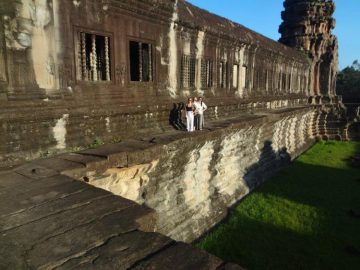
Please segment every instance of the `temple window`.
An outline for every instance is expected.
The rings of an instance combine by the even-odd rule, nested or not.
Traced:
[[[249,89],[250,80],[249,76],[250,78],[250,73],[248,72],[248,68],[247,66],[243,66],[242,69],[243,78],[244,82],[244,85],[243,85],[245,89]]]
[[[273,88],[273,74],[275,74],[271,71],[268,71],[267,76],[267,90],[272,90]]]
[[[290,73],[288,75],[288,89],[287,90],[291,92],[291,88],[293,87],[291,87],[292,77]]]
[[[213,61],[209,60],[204,60],[204,58],[201,62],[201,84],[203,88],[209,88],[213,86]]]
[[[266,69],[264,72],[264,87],[266,90],[267,92],[269,89],[269,73]]]
[[[286,87],[286,76],[287,78],[286,74],[283,73],[282,76],[282,78],[281,83],[282,81],[281,86],[281,90],[287,91],[285,90],[287,90]]]
[[[259,89],[261,86],[261,73],[260,71],[256,69],[254,72],[254,89]]]
[[[130,81],[148,82],[153,81],[153,70],[152,65],[153,67],[152,45],[148,43],[139,42],[133,41],[129,41],[130,64]]]
[[[219,73],[219,87],[222,88],[226,88],[227,86],[227,77],[228,71],[227,64],[224,60],[223,62],[220,62]]]
[[[181,79],[181,88],[187,89],[188,88],[195,88],[196,67],[196,58],[188,55],[183,55],[181,61],[181,75],[180,73]]]
[[[110,81],[111,79],[110,37],[82,32],[80,34],[80,56],[79,58],[81,79],[89,81]]]

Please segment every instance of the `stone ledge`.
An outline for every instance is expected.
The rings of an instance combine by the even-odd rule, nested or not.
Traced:
[[[42,178],[60,173],[74,179],[87,181],[86,174],[97,174],[105,172],[108,168],[120,168],[133,166],[150,162],[162,156],[168,149],[167,145],[175,141],[190,140],[199,136],[206,136],[210,137],[217,136],[223,130],[248,127],[259,124],[278,119],[296,112],[310,110],[314,108],[313,106],[303,106],[294,108],[281,109],[263,112],[256,114],[242,114],[237,117],[212,121],[207,124],[208,129],[200,132],[191,133],[176,131],[172,131],[161,134],[123,141],[117,144],[106,144],[93,149],[89,149],[75,153],[62,154],[51,158],[35,160],[19,167],[15,171],[22,175],[32,178]]]
[[[239,268],[223,268],[227,265],[219,259],[187,244],[177,243],[169,238],[153,232],[156,216],[152,210],[133,202],[59,174],[53,175],[47,171],[40,177],[17,173],[27,171],[29,166],[24,166],[16,171],[1,172],[0,180],[0,269],[67,269],[71,268],[82,269],[126,269],[133,268],[142,269],[141,264],[152,265],[157,265],[157,269],[170,269],[158,263],[164,261],[173,269],[183,269],[185,265],[199,267],[196,269],[214,269],[218,266],[224,267],[218,269],[241,269]],[[186,259],[187,263],[177,264]]]

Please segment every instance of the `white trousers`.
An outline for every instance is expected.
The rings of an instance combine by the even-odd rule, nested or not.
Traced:
[[[187,131],[191,132],[194,131],[194,115],[192,111],[188,111],[186,112],[187,124]]]
[[[199,129],[202,130],[204,126],[204,114],[199,114],[199,121],[198,126],[199,124]]]

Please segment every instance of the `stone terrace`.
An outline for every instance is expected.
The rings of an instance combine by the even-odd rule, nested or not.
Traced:
[[[0,269],[178,269],[242,269],[235,265],[226,264],[219,259],[190,245],[176,242],[167,237],[153,232],[156,216],[152,210],[125,199],[62,175],[58,171],[45,167],[32,164],[26,164],[12,171],[5,171],[0,174]]]
[[[201,136],[209,136],[217,130],[231,127],[242,128],[268,122],[271,118],[280,119],[296,112],[311,110],[310,106],[275,110],[258,114],[243,114],[235,118],[224,119],[207,123],[209,131],[190,133],[173,131],[141,140],[130,140],[115,144],[104,145],[94,149],[90,149],[75,153],[64,154],[50,158],[37,160],[0,171],[0,269],[163,269],[242,269],[238,266],[227,264],[215,257],[190,245],[178,242],[158,233],[154,233],[157,219],[155,212],[151,209],[106,191],[87,184],[87,172],[100,173],[115,167],[127,167],[148,162],[161,155],[168,144],[174,141]]]
[[[138,141],[134,140],[87,150],[77,153],[64,154],[56,157],[33,161],[9,170],[3,170],[0,174],[0,269],[242,269],[236,265],[225,263],[216,257],[185,243],[178,242],[155,232],[156,214],[151,209],[105,191],[86,184],[86,171],[102,171],[115,166],[129,166],[146,162],[162,152],[163,146],[172,141],[187,137],[201,136],[205,132],[190,134],[175,131],[156,137],[156,143],[152,140]],[[238,118],[212,122],[211,129],[217,129],[232,126],[247,126],[251,122],[264,121],[265,115],[244,115]]]

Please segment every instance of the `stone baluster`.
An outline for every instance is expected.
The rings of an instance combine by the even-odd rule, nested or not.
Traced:
[[[91,67],[92,75],[92,80],[94,81],[98,81],[97,65],[97,61],[96,44],[96,35],[93,34],[92,37],[92,63]]]
[[[81,33],[81,40],[80,44],[81,56],[81,75],[83,80],[88,80],[87,62],[86,49],[86,35],[85,33]]]
[[[105,37],[105,61],[106,77],[106,81],[110,81],[111,80],[110,67],[110,61],[109,44],[109,37]]]

